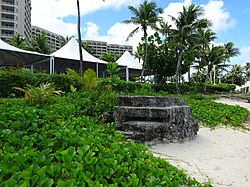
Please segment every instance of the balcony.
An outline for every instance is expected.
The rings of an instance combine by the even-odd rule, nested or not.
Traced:
[[[1,36],[1,38],[9,38],[13,37],[14,33],[13,34],[9,33],[2,33]]]
[[[2,6],[3,5],[7,6],[12,7],[16,6],[14,1],[7,1],[3,0],[2,2]]]
[[[14,12],[16,11],[12,10],[2,9],[2,13],[3,17],[5,14],[7,16],[16,14],[16,15],[18,14]]]
[[[14,22],[16,20],[14,18],[6,17],[2,17],[2,21],[9,22]]]

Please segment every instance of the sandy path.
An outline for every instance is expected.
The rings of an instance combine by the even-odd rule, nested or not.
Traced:
[[[246,132],[229,128],[218,128],[212,131],[208,128],[203,127],[199,130],[197,138],[193,141],[180,144],[159,144],[151,146],[150,149],[155,155],[164,158],[174,165],[185,170],[190,176],[195,178],[201,182],[205,182],[210,181],[214,186],[223,187],[227,186],[238,187],[250,187],[250,132]],[[234,105],[236,104],[250,109],[250,104],[239,101],[232,101],[228,99],[224,99],[216,101]]]

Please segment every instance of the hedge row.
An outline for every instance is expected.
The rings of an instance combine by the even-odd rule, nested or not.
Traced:
[[[69,76],[61,74],[57,74],[51,75],[44,73],[32,73],[28,71],[22,70],[11,70],[9,71],[0,71],[0,97],[19,97],[23,96],[23,93],[18,90],[14,89],[14,87],[18,87],[23,88],[28,84],[34,86],[38,86],[42,83],[44,83],[48,82],[53,83],[55,87],[57,90],[61,90],[65,92],[69,92],[70,90],[70,85],[74,85],[74,87],[79,88],[81,88],[80,87],[75,79]]]
[[[206,87],[206,92],[209,93],[233,92],[235,90],[236,86],[237,85],[231,84],[227,84],[223,83],[221,84],[207,84]],[[204,93],[205,83],[195,82],[190,82],[188,83],[182,83],[180,87],[182,93]],[[171,84],[167,84],[157,85],[158,84],[152,85],[152,90],[155,92],[163,91],[166,92],[173,94],[176,93],[176,85],[173,83],[169,83]]]
[[[14,87],[19,87],[24,88],[28,84],[34,86],[39,86],[41,83],[52,82],[57,90],[61,90],[65,92],[70,92],[70,86],[72,85],[79,90],[81,87],[75,79],[69,76],[62,74],[57,74],[51,75],[44,73],[32,73],[28,71],[20,70],[0,70],[0,97],[20,97],[24,94],[18,90],[14,89]],[[120,80],[113,80],[109,78],[104,79],[98,79],[98,89],[120,92],[131,93],[144,91],[145,92],[154,92],[158,93],[159,91],[170,93],[176,93],[175,83],[159,85],[157,84],[147,85],[134,82],[127,82]],[[204,91],[205,83],[200,83],[193,82],[189,83],[181,83],[181,89],[182,93],[203,93]],[[235,85],[229,84],[217,84],[219,85],[207,84],[207,93],[227,92],[231,92],[235,90]]]

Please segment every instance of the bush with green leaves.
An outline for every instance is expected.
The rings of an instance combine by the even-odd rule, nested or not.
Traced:
[[[47,83],[43,84],[43,82],[40,86],[36,87],[29,85],[23,88],[16,87],[14,88],[24,93],[24,99],[28,104],[35,105],[42,105],[49,104],[50,101],[52,96],[59,95],[63,93],[61,90],[55,90],[55,89],[51,83]]]
[[[114,77],[110,78],[99,79],[98,86],[97,84],[97,89],[105,91],[113,91],[127,93],[132,93],[138,91],[142,88],[143,85],[139,83],[135,82],[127,82],[123,80],[119,79],[115,78],[117,77]],[[151,87],[150,85],[149,87]]]
[[[98,187],[105,186],[204,186],[194,179],[188,178],[184,172],[179,170],[164,160],[155,157],[147,151],[147,148],[143,145],[125,141],[124,137],[116,133],[113,124],[101,124],[94,119],[87,116],[81,116],[74,113],[77,103],[68,103],[68,105],[59,105],[65,97],[62,97],[58,103],[42,107],[30,106],[26,105],[23,100],[9,100],[11,99],[0,100],[0,186],[44,186],[48,187],[53,186],[94,186]]]
[[[205,84],[204,83],[196,82],[184,82],[186,83],[181,83],[181,93],[185,93],[183,94],[190,93],[204,93]],[[209,93],[217,93],[224,92],[229,93],[234,91],[236,87],[236,85],[232,84],[228,84],[222,83],[224,84],[207,84],[207,88],[206,92]],[[152,85],[152,89],[154,92],[158,92],[163,91],[172,94],[176,93],[176,86],[174,83],[170,83],[168,84],[154,84]]]
[[[0,97],[22,97],[23,93],[15,89],[14,88],[14,87],[18,87],[23,88],[27,85],[30,85],[35,87],[38,86],[43,83],[44,84],[48,82],[53,83],[54,86],[56,90],[62,90],[62,91],[67,93],[71,91],[69,86],[73,85],[75,88],[79,89],[81,88],[77,81],[73,78],[69,76],[62,74],[55,74],[51,75],[44,73],[33,73],[26,70],[20,69],[5,69],[0,71]]]
[[[84,91],[89,91],[96,87],[97,83],[97,80],[95,71],[91,69],[87,69],[84,73],[83,76],[82,76],[75,71],[75,70],[68,68],[66,69],[68,70],[66,70],[69,76],[70,76],[77,80],[78,84],[82,86],[82,89],[86,90]]]

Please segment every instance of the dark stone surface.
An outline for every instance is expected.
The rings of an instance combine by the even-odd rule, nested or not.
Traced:
[[[161,107],[177,106],[181,106],[185,105],[185,103],[183,99],[181,98],[168,97],[154,96],[122,96],[118,97],[118,105],[121,106],[141,107],[156,107],[154,106]]]
[[[126,135],[127,138],[132,139],[138,142],[163,141],[168,143],[173,142],[183,142],[187,140],[191,140],[195,138],[199,129],[198,121],[192,119],[191,114],[191,108],[187,106],[182,98],[159,97],[145,96],[128,96],[130,97],[124,96],[126,97],[119,97],[119,106],[116,106],[114,110],[114,116],[118,131],[119,130]],[[150,105],[147,107],[146,105]]]

